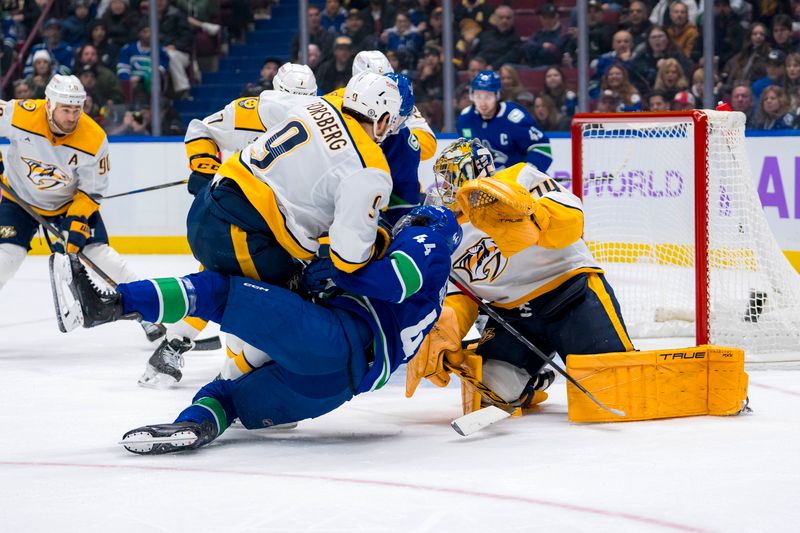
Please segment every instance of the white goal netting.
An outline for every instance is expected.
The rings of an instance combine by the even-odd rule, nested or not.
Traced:
[[[629,332],[635,337],[695,336],[697,315],[707,316],[709,342],[747,349],[750,360],[788,358],[797,359],[800,352],[800,278],[783,254],[767,224],[751,174],[744,143],[744,114],[707,111],[698,114],[655,118],[644,115],[618,115],[612,119],[580,118],[580,142],[573,141],[573,149],[579,149],[585,217],[585,238],[597,259],[601,262],[618,297]],[[696,221],[705,219],[707,254],[698,264],[695,259],[697,239]],[[698,157],[706,162],[707,176],[696,176],[704,186],[708,200],[704,204],[695,193],[695,162]],[[695,136],[706,130],[708,141],[695,152]],[[707,115],[707,127],[695,118]],[[697,298],[706,290],[707,298]]]

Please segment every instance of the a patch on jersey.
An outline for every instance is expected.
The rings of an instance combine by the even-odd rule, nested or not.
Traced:
[[[407,141],[409,146],[415,151],[419,151],[420,149],[420,145],[418,140],[415,134],[411,133],[413,134],[410,134]]]
[[[36,102],[35,102],[31,100],[22,100],[18,102],[20,107],[25,110],[28,111],[32,111],[36,110],[37,106]]]
[[[22,157],[22,161],[28,166],[28,178],[38,190],[56,190],[66,187],[71,181],[71,176],[66,172],[55,165],[46,164],[39,161],[28,158]]]
[[[508,121],[512,122],[513,123],[519,123],[524,117],[525,116],[521,109],[513,109],[508,115],[507,117]]]
[[[469,277],[471,283],[484,281],[493,282],[505,269],[508,263],[508,259],[502,255],[495,242],[489,237],[483,237],[475,244],[469,247],[457,260],[453,262],[453,269],[464,271]]]
[[[478,347],[485,343],[491,340],[496,336],[494,327],[487,327],[478,341]]]
[[[16,236],[17,232],[14,226],[0,226],[0,239],[8,239]]]
[[[468,138],[472,138],[473,136],[471,130],[471,128],[462,128],[462,136]]]
[[[258,104],[258,98],[254,97],[247,98],[241,99],[237,104],[244,109],[251,110],[256,108]]]

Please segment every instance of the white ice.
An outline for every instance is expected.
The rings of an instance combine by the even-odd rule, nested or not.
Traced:
[[[540,413],[506,420],[468,438],[458,436],[447,423],[460,414],[459,390],[453,385],[444,390],[425,385],[411,401],[404,398],[404,375],[400,372],[384,390],[361,396],[335,412],[285,432],[230,429],[215,443],[195,452],[153,457],[134,456],[116,443],[126,430],[148,423],[169,422],[189,402],[194,392],[218,372],[223,352],[192,353],[187,357],[184,380],[173,390],[145,390],[135,384],[152,349],[137,324],[126,322],[63,335],[57,330],[44,257],[31,257],[0,294],[0,391],[0,532],[109,531],[305,531],[346,532],[669,531],[800,531],[800,390],[798,365],[750,365],[752,415],[723,418],[704,417],[596,425],[577,425],[567,422],[564,380],[557,381]],[[172,275],[194,271],[193,259],[183,256],[130,256],[131,263],[143,276]]]

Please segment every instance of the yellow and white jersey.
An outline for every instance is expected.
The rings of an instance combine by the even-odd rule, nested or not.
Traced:
[[[319,246],[318,239],[327,233],[330,240],[331,256],[337,268],[350,273],[371,260],[376,236],[379,211],[387,207],[392,188],[388,165],[380,148],[354,119],[341,113],[341,100],[312,97],[308,102],[289,110],[286,120],[273,126],[253,143],[226,160],[219,170],[215,182],[227,177],[236,181],[249,201],[260,213],[283,247],[297,259],[311,259]]]
[[[78,190],[90,196],[104,194],[107,189],[110,169],[106,134],[91,118],[83,113],[74,132],[66,135],[55,135],[48,125],[44,100],[12,100],[0,102],[0,136],[11,140],[5,161],[7,181],[21,199],[35,207],[41,214],[54,215],[64,213]]]
[[[215,155],[221,151],[237,152],[243,149],[271,127],[286,118],[289,109],[307,102],[317,97],[312,96],[296,95],[274,90],[265,90],[257,97],[247,97],[234,100],[221,110],[211,114],[202,120],[195,119],[190,122],[185,137],[186,150],[192,170],[207,171],[215,171],[216,169],[195,168],[198,158],[192,158],[197,155]]]
[[[528,189],[538,202],[537,219],[540,215],[547,223],[540,233],[539,244],[531,246],[515,254],[509,258],[502,255],[491,237],[468,222],[462,222],[463,236],[462,242],[452,256],[453,271],[484,300],[495,306],[508,309],[514,308],[558,287],[565,281],[582,272],[602,272],[581,236],[583,228],[583,213],[580,200],[548,176],[529,164],[520,163],[496,173],[492,178],[514,181]],[[448,288],[448,294],[460,293],[451,283]]]

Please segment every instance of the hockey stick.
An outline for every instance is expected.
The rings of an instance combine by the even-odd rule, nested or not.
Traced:
[[[106,196],[98,195],[92,195],[92,198],[96,200],[104,200],[146,192],[167,188],[180,185],[187,184],[189,180],[187,179],[177,181],[133,190]]]
[[[550,357],[546,356],[542,351],[520,333],[494,310],[488,305],[471,289],[462,281],[456,273],[451,271],[449,278],[452,283],[471,299],[477,303],[481,310],[487,314],[505,329],[513,336],[541,359],[552,366],[555,370],[567,379],[567,380],[582,392],[592,401],[601,408],[617,416],[623,417],[626,416],[624,411],[608,407],[601,402],[590,392],[573,378]]]
[[[451,421],[451,427],[462,436],[467,436],[494,423],[509,417],[513,414],[515,407],[501,397],[481,381],[460,367],[452,365],[445,361],[444,366],[446,370],[453,373],[463,380],[471,384],[475,389],[490,405],[464,415]]]

